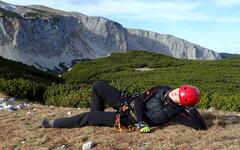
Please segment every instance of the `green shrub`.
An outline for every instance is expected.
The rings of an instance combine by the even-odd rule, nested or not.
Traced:
[[[169,85],[174,88],[175,88],[183,84],[191,84],[199,87],[203,94],[202,96],[202,100],[198,106],[202,108],[216,107],[218,109],[239,111],[238,101],[239,101],[240,82],[239,77],[240,71],[239,67],[240,61],[240,56],[233,59],[229,59],[210,61],[188,60],[176,59],[166,56],[149,52],[141,51],[130,51],[125,53],[113,53],[111,56],[94,60],[89,62],[81,62],[73,67],[73,69],[69,72],[64,73],[63,77],[69,81],[79,81],[91,85],[96,80],[105,80],[110,81],[116,87],[122,91],[132,92],[130,93],[138,92],[142,92],[148,88],[158,85]],[[134,67],[153,67],[155,70],[145,72],[135,71]]]
[[[210,108],[210,104],[212,101],[212,95],[209,93],[203,93],[201,96],[201,100],[199,104],[198,103],[198,107],[203,108]]]
[[[22,79],[18,79],[8,80],[0,79],[0,91],[7,94],[7,95],[23,99],[28,98],[26,99],[32,100],[36,100],[41,101],[43,97],[44,93],[46,89],[46,85],[40,83],[40,84],[33,81]]]
[[[64,84],[56,84],[54,83],[50,86],[48,88],[45,93],[44,98],[45,103],[48,105],[62,106],[71,107],[88,107],[90,106],[91,90],[91,86],[86,84],[84,84],[77,82],[67,82]]]
[[[240,111],[240,97],[239,93],[238,95],[231,95],[225,96],[224,94],[224,96],[217,94],[213,94],[212,99],[211,106],[216,108],[217,109],[225,110],[234,111]]]
[[[203,95],[202,93],[201,101],[198,105],[198,107],[203,108],[208,108],[213,107],[220,110],[236,111],[240,111],[240,95],[224,95],[217,93],[209,94],[211,93],[204,93]]]
[[[43,16],[39,13],[37,12],[28,12],[24,14],[24,18],[25,17],[29,18],[27,17],[37,18],[38,16],[38,18]]]
[[[47,85],[49,85],[54,82],[59,83],[63,83],[64,81],[63,79],[59,77],[52,73],[48,73],[37,69],[32,66],[29,66],[22,63],[9,60],[0,57],[0,91],[9,95],[15,97],[22,99],[28,99],[32,101],[38,101],[42,102],[44,93],[47,87]]]

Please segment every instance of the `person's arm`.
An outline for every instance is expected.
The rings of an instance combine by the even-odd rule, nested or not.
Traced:
[[[180,114],[174,118],[174,122],[188,126],[193,128],[197,130],[207,130],[207,127],[204,120],[196,108],[197,107],[186,107],[188,111],[187,113],[187,111],[185,112]]]
[[[196,128],[194,129],[207,130],[207,128],[206,124],[204,120],[196,108],[197,107],[190,107],[189,110],[189,112],[191,116],[192,123],[199,124],[195,126],[196,125],[192,125]]]
[[[137,120],[137,124],[136,125],[138,129],[139,127],[139,131],[142,133],[147,133],[151,132],[151,130],[149,126],[146,122],[143,121],[143,107],[144,103],[143,105],[143,100],[141,96],[139,96],[135,101],[135,112]]]

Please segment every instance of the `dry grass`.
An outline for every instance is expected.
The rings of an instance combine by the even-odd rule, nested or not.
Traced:
[[[12,112],[4,111],[0,111],[0,150],[17,149],[41,150],[54,149],[81,149],[83,143],[92,140],[98,144],[92,149],[107,150],[130,149],[142,150],[167,149],[217,149],[215,150],[224,149],[239,149],[240,145],[240,113],[214,111],[210,112],[205,110],[201,112],[205,119],[209,128],[207,131],[196,131],[190,128],[180,125],[168,125],[156,127],[153,128],[153,132],[149,134],[141,134],[137,131],[133,132],[121,132],[123,133],[115,132],[112,128],[106,127],[87,127],[71,129],[46,129],[38,127],[39,121],[43,118],[56,118],[70,115],[66,114],[70,111],[74,115],[88,110],[86,109],[77,109],[67,108],[47,107],[37,104],[31,104],[30,107],[24,109]],[[61,145],[66,145],[68,148],[62,148]]]
[[[0,93],[0,98],[11,98],[9,96],[1,92]]]

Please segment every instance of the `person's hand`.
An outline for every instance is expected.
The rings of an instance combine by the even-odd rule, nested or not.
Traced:
[[[147,133],[151,132],[151,130],[148,124],[142,121],[143,122],[138,122],[140,123],[136,124],[137,128],[139,128],[139,131],[142,133]]]

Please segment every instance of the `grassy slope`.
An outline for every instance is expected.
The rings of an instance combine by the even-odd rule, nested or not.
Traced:
[[[240,59],[239,57],[228,59],[212,61],[180,60],[158,54],[140,51],[132,51],[125,53],[115,53],[108,57],[95,60],[97,61],[87,62],[83,62],[73,67],[71,71],[64,74],[63,77],[67,80],[79,80],[83,82],[90,83],[95,80],[99,79],[106,80],[112,80],[120,83],[125,86],[132,85],[136,85],[140,91],[152,86],[160,84],[167,84],[176,87],[182,84],[192,84],[198,86],[202,90],[206,92],[213,93],[220,93],[223,95],[228,95],[237,94],[240,90]],[[147,67],[154,68],[154,71],[149,71],[143,72],[133,70],[138,67]]]

